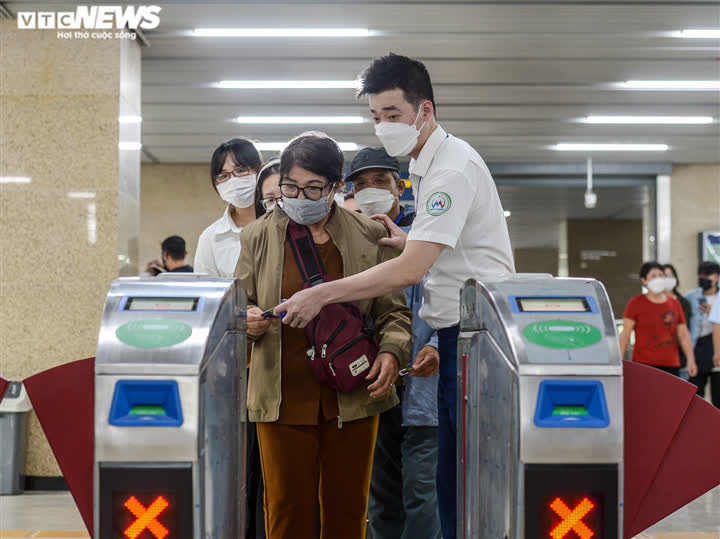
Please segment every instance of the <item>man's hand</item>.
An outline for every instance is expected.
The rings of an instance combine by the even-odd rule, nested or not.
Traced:
[[[711,312],[712,306],[707,302],[706,302],[699,304],[699,306],[700,310],[706,314],[708,314]]]
[[[275,315],[286,313],[282,320],[283,324],[296,328],[303,328],[315,318],[325,304],[322,298],[322,292],[320,289],[325,285],[319,285],[314,287],[305,289],[296,293],[290,298],[275,307],[273,311]]]
[[[687,362],[687,366],[688,374],[690,378],[697,376],[698,372],[698,368],[696,363],[694,359],[688,359]]]
[[[402,251],[404,250],[407,239],[407,234],[399,227],[385,214],[378,214],[371,217],[372,219],[383,223],[391,236],[387,238],[381,238],[378,242],[379,245],[384,246],[388,246],[396,249]]]
[[[440,359],[438,351],[435,347],[428,345],[419,350],[413,365],[413,369],[410,375],[416,377],[421,377],[425,378],[433,375],[438,372]]]
[[[257,307],[251,307],[247,309],[247,323],[248,327],[247,332],[252,336],[257,338],[263,335],[271,325],[272,320],[262,316],[262,310]]]
[[[370,398],[378,398],[387,395],[398,376],[399,369],[396,357],[392,353],[385,352],[378,355],[368,375],[366,376],[366,380],[377,379],[367,387],[370,392]]]

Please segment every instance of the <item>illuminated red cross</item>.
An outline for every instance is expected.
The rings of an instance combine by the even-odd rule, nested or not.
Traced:
[[[158,496],[147,509],[132,495],[123,505],[138,519],[132,525],[125,530],[125,535],[130,539],[136,539],[146,528],[158,538],[156,539],[162,539],[168,535],[169,531],[161,524],[155,518],[170,505],[163,496]]]
[[[559,496],[549,505],[563,520],[550,532],[550,536],[554,539],[562,539],[572,530],[582,539],[589,539],[595,534],[589,527],[582,522],[582,519],[596,506],[585,497],[572,511],[568,507]]]

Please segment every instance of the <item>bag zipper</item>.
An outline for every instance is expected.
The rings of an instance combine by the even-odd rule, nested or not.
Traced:
[[[336,329],[331,335],[326,342],[322,347],[321,352],[321,357],[324,358],[326,357],[327,348],[334,340],[345,326],[347,322],[346,320],[342,320]]]
[[[328,360],[329,365],[334,376],[335,372],[333,366],[334,359],[340,354],[344,352],[356,344],[363,339],[368,339],[368,335],[362,334],[340,348],[333,353]]]

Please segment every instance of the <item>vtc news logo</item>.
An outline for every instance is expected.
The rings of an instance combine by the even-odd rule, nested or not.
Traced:
[[[95,29],[106,30],[128,28],[132,30],[139,28],[145,30],[149,30],[157,28],[160,22],[159,13],[162,7],[154,6],[130,6],[126,7],[116,6],[78,6],[74,12],[18,12],[17,19],[17,28],[22,29]]]

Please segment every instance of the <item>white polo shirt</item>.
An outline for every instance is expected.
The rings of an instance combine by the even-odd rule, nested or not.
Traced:
[[[707,318],[708,322],[715,324],[720,324],[720,293],[715,296],[713,305],[711,310]]]
[[[500,202],[495,184],[487,167],[480,155],[466,142],[447,134],[439,125],[426,142],[417,159],[412,159],[409,166],[410,178],[416,202],[416,215],[407,241],[425,241],[443,244],[447,246],[429,270],[425,284],[420,315],[434,329],[446,328],[459,324],[459,296],[462,285],[469,277],[478,280],[501,274],[514,273],[514,263],[504,211]]]
[[[194,272],[199,273],[205,273],[224,278],[232,278],[240,255],[241,247],[240,234],[242,227],[237,226],[230,215],[228,205],[222,217],[205,229],[199,237],[194,263]]]

